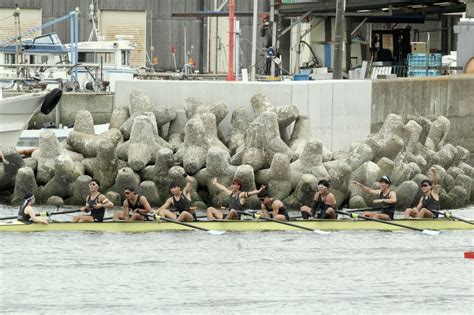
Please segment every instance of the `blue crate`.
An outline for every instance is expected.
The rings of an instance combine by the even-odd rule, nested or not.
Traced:
[[[418,69],[409,69],[408,73],[407,74],[408,77],[423,77],[427,76],[431,77],[436,76],[441,76],[441,72],[442,71],[438,70],[429,69],[427,74],[426,70]]]
[[[442,55],[440,54],[435,54],[431,53],[427,55],[428,54],[416,53],[411,53],[413,54],[408,54],[407,58],[408,60],[408,65],[418,67],[422,66],[437,67],[441,67],[442,65]],[[426,59],[428,55],[428,65]]]
[[[301,81],[310,80],[310,75],[308,74],[297,74],[293,75],[293,80],[296,81]]]

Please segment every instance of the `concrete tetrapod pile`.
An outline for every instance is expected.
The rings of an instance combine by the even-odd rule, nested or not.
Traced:
[[[235,177],[243,181],[242,191],[253,190],[265,184],[273,196],[282,200],[291,209],[310,204],[320,179],[328,179],[338,204],[347,201],[352,209],[372,205],[372,197],[350,182],[355,180],[375,189],[381,175],[388,175],[392,181],[391,189],[397,192],[400,208],[415,205],[420,197],[418,186],[422,180],[431,178],[430,168],[434,166],[441,188],[441,203],[443,208],[461,207],[474,199],[474,168],[466,162],[470,152],[464,148],[446,143],[451,121],[442,116],[432,120],[421,116],[405,122],[401,116],[389,114],[379,132],[352,144],[349,152],[330,152],[313,131],[309,117],[299,114],[297,107],[292,105],[274,107],[267,97],[258,93],[250,99],[247,107],[241,107],[230,113],[228,106],[221,102],[206,105],[196,98],[186,98],[181,111],[166,105],[154,105],[141,91],[133,91],[130,96],[128,106],[114,108],[109,131],[95,136],[91,114],[84,111],[77,112],[75,128],[69,135],[65,143],[59,143],[52,132],[46,130],[41,133],[39,149],[29,158],[23,159],[11,148],[2,150],[0,169],[0,191],[4,201],[17,203],[27,191],[36,193],[38,201],[72,204],[82,204],[88,192],[87,183],[92,178],[100,179],[102,191],[117,205],[121,204],[125,186],[135,186],[139,193],[145,195],[154,207],[158,206],[169,196],[168,187],[174,181],[184,182],[183,172],[194,177],[193,203],[200,208],[208,206],[226,206],[229,198],[212,185],[212,178],[217,177],[219,182],[228,186]],[[259,206],[258,197],[251,197],[246,206],[252,209]],[[224,127],[222,123],[228,115],[231,125]]]

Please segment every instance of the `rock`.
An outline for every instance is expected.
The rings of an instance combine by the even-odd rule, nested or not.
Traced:
[[[291,174],[290,161],[288,157],[284,154],[280,153],[276,153],[273,158],[270,168],[270,179],[267,187],[270,194],[273,198],[278,199],[283,199],[289,196],[291,189]]]
[[[317,180],[315,176],[311,174],[303,174],[300,179],[293,194],[288,197],[287,199],[283,200],[284,204],[290,209],[299,210],[302,205],[311,206],[315,194],[317,190]]]
[[[122,106],[115,106],[113,109],[109,125],[109,129],[120,129],[120,128],[124,122],[125,123],[130,116],[128,107]]]
[[[56,160],[55,168],[55,172],[53,178],[44,186],[40,189],[36,199],[37,199],[39,203],[43,201],[46,201],[49,196],[55,195],[63,198],[67,198],[73,196],[73,184],[76,179],[80,175],[77,171],[73,161],[68,155],[59,155]]]
[[[448,174],[449,174],[454,178],[455,178],[459,175],[461,174],[465,175],[464,171],[461,169],[457,167],[453,167],[455,166],[451,167],[447,170]]]
[[[78,177],[77,178],[72,185],[73,195],[72,197],[66,200],[66,204],[71,205],[85,205],[87,194],[88,196],[90,192],[89,188],[89,184],[92,178],[90,176],[86,175],[82,175]]]
[[[21,157],[14,148],[7,148],[0,152],[3,158],[3,178],[0,184],[0,190],[9,190],[13,188],[15,184],[15,177],[17,173],[20,168],[24,167],[24,163]]]
[[[140,183],[140,179],[138,175],[134,173],[132,169],[128,167],[124,167],[119,170],[115,181],[115,185],[110,189],[120,194],[122,194],[126,187],[130,187],[138,188]]]
[[[330,189],[335,197],[337,206],[340,206],[347,197],[349,193],[349,184],[351,173],[351,168],[348,164],[343,161],[332,161],[324,163],[329,175],[327,178],[321,177],[318,179],[325,179],[329,180],[330,184]]]
[[[241,179],[242,183],[241,191],[253,191],[257,189],[255,182],[254,173],[252,167],[249,165],[242,165],[238,166],[235,172],[234,179]],[[255,195],[248,198],[247,199],[244,205],[244,207],[251,209],[260,209],[260,202],[259,197]]]
[[[88,174],[90,174],[96,179],[100,181],[102,190],[106,191],[114,185],[117,174],[120,168],[125,167],[124,163],[119,161],[115,153],[115,149],[112,143],[103,141],[100,145],[101,149],[97,151],[97,156],[93,158],[88,158],[83,160],[83,164]]]
[[[305,147],[299,159],[291,163],[291,171],[292,187],[295,188],[299,182],[302,175],[305,174],[311,174],[315,176],[317,180],[329,178],[329,174],[326,169],[322,162],[322,157],[323,147],[321,141],[317,140],[313,140],[306,143]]]
[[[391,175],[390,176],[391,181],[393,185],[398,185],[410,179],[413,171],[407,164],[402,162],[403,163],[396,163]]]
[[[354,170],[361,166],[364,162],[371,161],[374,156],[372,150],[370,146],[364,143],[354,143],[351,147],[349,155],[346,162],[350,166],[352,170]]]
[[[377,163],[380,169],[380,174],[392,174],[394,167],[394,162],[391,160],[385,157],[382,157]]]
[[[140,185],[138,191],[139,194],[145,196],[147,199],[150,205],[157,206],[161,205],[165,200],[160,198],[158,191],[153,181],[143,181]]]
[[[243,107],[239,107],[232,113],[231,120],[231,124],[229,132],[228,148],[233,155],[239,147],[245,145],[245,134],[247,129],[252,121],[247,111]]]
[[[218,135],[217,129],[216,118],[214,114],[210,113],[201,113],[200,117],[204,125],[205,127],[206,125],[205,132],[205,138],[207,141],[207,147],[209,147],[216,146],[230,154],[230,150],[219,140]]]
[[[443,116],[439,116],[432,124],[429,132],[426,141],[425,145],[432,150],[436,151],[443,147],[444,143],[449,131],[450,127],[450,123],[447,118]]]
[[[419,139],[422,132],[422,128],[418,123],[413,120],[410,120],[405,126],[409,134],[409,138],[406,145],[407,147],[407,151],[412,153],[413,154],[418,154],[420,144]]]
[[[194,174],[204,167],[206,160],[208,147],[207,146],[205,127],[201,120],[197,118],[193,118],[188,121],[185,128],[185,136],[183,145],[178,150],[175,155],[176,161],[181,161],[184,168],[188,174]]]
[[[460,169],[464,171],[465,175],[470,176],[468,177],[474,178],[474,167],[473,167],[470,165],[463,162],[464,163],[459,163],[458,166]]]
[[[27,193],[31,193],[35,194],[38,188],[37,184],[35,180],[35,176],[32,169],[28,167],[23,167],[18,170],[16,175],[14,192],[12,198],[12,204],[20,203],[24,198]]]
[[[380,169],[376,163],[370,162],[365,162],[351,174],[350,179],[361,183],[369,187],[374,187],[374,185],[378,180],[382,174],[380,174]],[[351,195],[354,196],[358,195],[363,197],[366,203],[367,204],[371,205],[372,203],[373,196],[365,192],[358,186],[350,182],[349,185],[349,190],[351,191]]]
[[[216,125],[218,125],[222,122],[229,112],[229,108],[228,105],[221,101],[217,101],[210,105],[208,111],[214,115],[216,119]]]
[[[152,111],[154,114],[158,128],[169,123],[175,119],[177,114],[175,108],[169,105],[161,105],[153,108]]]
[[[93,118],[90,112],[86,110],[79,110],[76,114],[74,125],[74,131],[92,135],[95,135],[94,124]]]
[[[130,93],[129,98],[129,104],[130,102],[129,109],[130,117],[120,126],[120,130],[123,135],[123,139],[128,140],[130,136],[131,130],[132,129],[135,117],[142,115],[147,112],[153,112],[154,107],[151,103],[149,97],[144,94],[143,91],[139,91],[135,90]]]
[[[297,107],[293,105],[288,105],[284,106],[281,106],[276,108],[276,113],[278,121],[279,129],[287,128],[289,126],[299,117],[299,111]]]
[[[247,130],[244,145],[243,145],[237,149],[235,154],[231,157],[230,163],[234,165],[239,165],[246,164],[251,166],[254,170],[254,172],[258,172],[261,169],[270,166],[266,158],[265,149],[265,144],[266,140],[265,135],[265,127],[263,124],[256,122],[252,122]]]
[[[116,207],[120,207],[123,205],[121,196],[119,193],[112,191],[108,191],[105,195],[108,200]]]
[[[448,194],[452,199],[454,203],[454,207],[456,208],[460,208],[468,204],[468,194],[466,190],[463,187],[459,186],[455,186],[454,188],[450,190]]]
[[[405,208],[416,206],[418,200],[415,199],[417,195],[419,189],[418,184],[411,180],[409,181],[405,181],[398,186],[396,190],[397,198],[397,208],[398,208],[407,209]]]
[[[461,174],[459,174],[455,179],[455,185],[464,188],[467,194],[466,199],[466,203],[468,203],[470,201],[471,197],[472,186],[473,179],[468,176]]]
[[[92,135],[74,131],[74,130],[70,132],[67,139],[67,143],[77,152],[81,153],[84,157],[95,157],[102,141],[109,142],[115,147],[123,141],[121,132],[117,129],[109,129],[109,130],[99,135]]]
[[[422,144],[424,145],[428,136],[429,131],[431,128],[431,124],[432,124],[430,120],[424,117],[420,116],[415,120],[422,128],[418,141]]]
[[[65,205],[64,204],[64,199],[58,196],[52,196],[48,198],[46,202],[46,205],[55,206],[57,207]]]
[[[186,111],[181,110],[176,110],[176,118],[170,122],[168,134],[168,141],[173,151],[177,151],[177,150],[183,142],[184,138],[184,132],[187,121]]]
[[[450,195],[443,191],[444,192],[440,192],[440,209],[452,209],[456,208],[456,203],[453,198],[454,197]]]
[[[56,159],[60,154],[64,154],[65,152],[61,147],[59,142],[56,136],[53,131],[46,129],[41,131],[39,139],[39,149],[33,152],[33,156],[38,162],[38,166],[36,178],[36,181],[41,184],[45,184],[52,178],[54,174],[54,170]],[[89,113],[85,111],[81,112]]]
[[[251,105],[253,109],[255,116],[258,116],[263,113],[269,111],[274,111],[273,106],[268,98],[264,95],[259,93],[259,94],[254,95],[251,99]]]
[[[367,204],[362,196],[352,196],[349,201],[349,207],[352,209],[356,209],[367,208]]]
[[[24,167],[28,167],[30,168],[35,172],[37,171],[37,167],[38,163],[36,159],[31,157],[29,158],[27,158],[23,159],[24,165]],[[0,178],[1,180],[1,175]]]

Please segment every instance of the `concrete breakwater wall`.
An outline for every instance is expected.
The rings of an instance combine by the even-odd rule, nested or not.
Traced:
[[[431,78],[417,78],[389,80],[372,80],[372,95],[371,126],[370,130],[373,134],[380,129],[386,116],[391,113],[400,115],[406,120],[419,116],[433,118],[442,115],[450,120],[451,126],[447,141],[455,145],[461,145],[474,153],[474,104],[474,75],[459,75],[455,76],[446,76]],[[474,162],[471,154],[470,164]]]
[[[184,181],[183,172],[193,175],[194,186],[193,203],[198,207],[226,205],[229,196],[218,190],[211,182],[215,176],[221,184],[229,186],[233,178],[242,179],[244,191],[250,191],[263,184],[273,197],[280,199],[292,210],[311,203],[319,180],[328,179],[339,206],[346,199],[350,207],[358,208],[372,204],[372,197],[350,181],[354,180],[375,188],[380,177],[385,174],[392,178],[392,188],[398,195],[398,207],[403,208],[415,205],[420,196],[418,187],[421,181],[430,177],[432,168],[436,170],[437,181],[441,184],[441,204],[443,208],[457,208],[469,203],[472,197],[474,168],[465,162],[470,152],[461,146],[454,146],[446,141],[451,123],[446,117],[440,116],[432,121],[421,116],[405,122],[400,115],[388,114],[379,132],[352,144],[348,151],[329,150],[318,138],[309,117],[301,114],[295,105],[276,106],[263,94],[252,95],[249,106],[241,106],[232,111],[226,103],[219,101],[210,103],[194,97],[185,99],[182,110],[170,105],[155,105],[143,91],[131,91],[128,104],[120,104],[114,108],[109,131],[99,135],[94,134],[92,115],[86,111],[78,111],[74,128],[64,143],[60,144],[51,131],[45,129],[40,136],[40,147],[31,158],[22,160],[13,148],[3,150],[3,161],[0,165],[0,190],[13,202],[19,201],[26,192],[34,192],[39,202],[82,204],[87,193],[87,184],[92,177],[100,180],[102,190],[114,204],[120,205],[124,188],[131,185],[148,198],[154,207],[159,206],[168,196],[168,186],[173,181]],[[258,199],[253,195],[246,206],[250,208],[259,208]],[[224,130],[223,121],[230,118],[228,128]]]

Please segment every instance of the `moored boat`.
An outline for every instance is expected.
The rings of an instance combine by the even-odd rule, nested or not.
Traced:
[[[175,223],[171,222],[158,222],[154,221],[142,222],[113,222],[89,223],[53,222],[47,225],[39,224],[26,224],[16,221],[0,222],[0,232],[30,232],[53,231],[91,231],[114,232],[142,232],[165,231],[186,231],[193,230],[193,228]],[[258,231],[277,231],[298,230],[304,232],[304,230],[294,227],[274,222],[255,220],[244,220],[242,221],[207,221],[189,222],[189,225],[195,226],[202,229],[239,232]],[[344,219],[342,220],[323,220],[301,221],[290,221],[294,224],[306,228],[317,230],[331,231],[350,230],[381,230],[385,231],[402,230],[406,230],[404,228],[372,221],[357,221]],[[474,230],[474,225],[459,221],[455,221],[443,219],[401,219],[392,221],[409,227],[421,229],[444,230]]]

